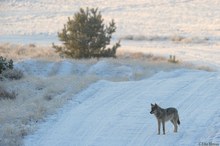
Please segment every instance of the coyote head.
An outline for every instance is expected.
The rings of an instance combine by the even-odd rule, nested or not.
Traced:
[[[154,104],[151,104],[151,109],[150,114],[156,114],[156,113],[158,109],[158,106],[155,102],[155,106]]]

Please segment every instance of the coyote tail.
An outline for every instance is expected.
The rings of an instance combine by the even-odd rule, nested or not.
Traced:
[[[177,122],[178,124],[179,125],[180,125],[180,121],[179,118]]]

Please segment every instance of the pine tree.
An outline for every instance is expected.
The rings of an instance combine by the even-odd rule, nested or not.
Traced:
[[[88,58],[97,57],[95,58],[104,57],[115,57],[116,51],[119,46],[120,48],[120,41],[119,41],[110,48],[106,48],[106,46],[110,45],[110,41],[112,37],[112,34],[116,31],[116,27],[113,19],[109,24],[110,25],[104,25],[104,21],[102,18],[101,12],[100,12],[97,7],[96,9],[92,8],[90,9],[88,8],[85,10],[81,8],[74,16],[73,19],[68,18],[68,22],[64,25],[62,32],[58,32],[58,36],[60,41],[62,41],[64,46],[58,46],[53,44],[53,48],[55,48],[56,52],[66,56],[67,57],[80,59],[81,58]]]

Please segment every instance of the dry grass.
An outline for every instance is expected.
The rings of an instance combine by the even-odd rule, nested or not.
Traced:
[[[148,41],[150,42],[154,41],[158,42],[169,41],[175,43],[191,44],[195,44],[206,43],[210,41],[211,40],[207,37],[201,37],[197,36],[191,37],[175,35],[173,36],[148,36],[138,35],[140,36],[136,35],[129,35],[121,37],[122,40],[128,40],[133,41],[131,40],[138,41]]]
[[[9,58],[15,61],[33,58],[39,59],[43,59],[52,60],[59,59],[59,55],[55,53],[52,47],[44,46],[38,46],[34,44],[25,45],[13,44],[7,43],[3,43],[5,44],[0,44],[0,52],[1,56],[4,56],[5,58]]]

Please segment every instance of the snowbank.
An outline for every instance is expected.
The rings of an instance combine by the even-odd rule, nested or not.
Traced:
[[[64,145],[66,146],[79,145],[113,146],[111,145],[119,146],[123,145],[130,146],[137,145],[141,146],[148,145],[162,146],[173,145],[178,145],[182,146],[191,145],[197,145],[201,142],[205,142],[220,143],[219,119],[220,81],[220,76],[216,73],[210,73],[199,71],[178,70],[173,72],[161,72],[149,79],[138,81],[116,83],[104,81],[101,81],[92,85],[87,89],[75,96],[69,104],[56,115],[48,118],[46,123],[41,124],[40,129],[33,135],[26,137],[25,142],[25,146],[46,146],[50,145],[57,146]],[[172,106],[177,108],[179,112],[181,124],[178,133],[173,133],[173,127],[171,123],[166,123],[166,135],[157,136],[157,125],[155,117],[149,113],[150,109],[150,104],[155,102],[164,107],[168,107]]]

